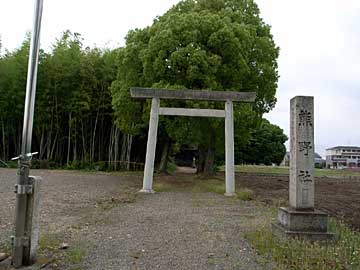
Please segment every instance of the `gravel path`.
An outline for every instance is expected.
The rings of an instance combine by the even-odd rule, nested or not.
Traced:
[[[63,171],[35,171],[31,174],[43,176],[44,182],[42,188],[41,213],[41,229],[42,239],[54,236],[61,242],[67,242],[74,251],[72,257],[49,264],[43,269],[87,269],[91,270],[110,269],[194,269],[198,270],[223,269],[244,269],[249,270],[272,269],[269,265],[257,264],[258,257],[249,247],[243,236],[245,232],[256,224],[258,218],[262,216],[264,210],[255,203],[241,201],[212,193],[193,192],[190,188],[175,189],[150,195],[140,195],[135,192],[141,188],[141,174],[113,175],[102,173],[90,173]],[[0,169],[0,251],[4,247],[13,227],[14,205],[15,205],[13,189],[16,179],[16,170]],[[177,176],[176,181],[182,182],[192,176],[184,174]],[[155,181],[160,181],[162,176],[158,176]],[[74,253],[79,255],[74,257]]]

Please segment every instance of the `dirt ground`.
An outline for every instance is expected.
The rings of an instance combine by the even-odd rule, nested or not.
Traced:
[[[340,219],[344,221],[355,229],[360,230],[360,181],[347,178],[332,178],[322,177],[315,179],[315,207],[324,211],[332,216]],[[238,187],[246,187],[254,191],[257,199],[268,204],[285,206],[288,201],[288,195],[289,177],[285,175],[275,175],[244,173],[238,173],[236,177]]]
[[[285,206],[288,200],[288,176],[246,173],[237,173],[236,178],[237,189],[246,188],[253,190],[256,200],[247,202],[202,190],[199,181],[207,181],[196,178],[191,169],[182,169],[174,175],[159,175],[154,178],[154,188],[158,193],[151,195],[141,195],[137,193],[142,184],[142,173],[112,174],[90,172],[33,170],[31,174],[43,176],[41,207],[41,236],[39,256],[39,265],[44,269],[75,270],[126,269],[215,269],[245,269],[249,270],[272,269],[271,265],[265,264],[252,250],[245,239],[244,234],[269,217],[269,208],[265,206]],[[331,178],[316,178],[316,207],[325,211],[331,215],[342,219],[355,228],[360,230],[360,181]],[[0,252],[9,251],[9,237],[12,233],[15,201],[13,186],[16,181],[16,170],[0,169]],[[58,248],[61,243],[69,243],[69,249],[63,251]],[[216,178],[222,187],[224,176],[220,173]],[[0,264],[0,269],[11,269],[6,266]]]
[[[38,264],[32,269],[83,270],[119,270],[158,269],[169,270],[176,269],[217,270],[238,269],[255,270],[272,269],[272,266],[264,262],[250,247],[243,235],[257,225],[263,219],[268,217],[268,210],[258,203],[245,201],[193,188],[196,180],[192,174],[179,173],[174,176],[156,176],[154,182],[155,194],[143,195],[137,193],[142,183],[142,173],[133,173],[116,175],[103,173],[92,173],[68,171],[51,171],[33,170],[31,174],[43,176],[40,218],[41,231],[38,258]],[[12,233],[15,199],[13,187],[16,181],[16,170],[0,169],[0,252],[9,251],[9,237]],[[62,243],[67,243],[70,247],[65,250],[58,249]],[[0,269],[12,269],[3,262]]]

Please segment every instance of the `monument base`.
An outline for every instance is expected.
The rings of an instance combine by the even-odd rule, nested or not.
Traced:
[[[278,223],[272,224],[274,234],[280,238],[285,239],[290,237],[303,239],[313,241],[333,240],[334,234],[328,232],[328,215],[325,213],[318,210],[308,211],[301,211],[286,207],[280,207],[278,213]]]
[[[151,190],[142,189],[138,191],[140,193],[149,194],[153,194],[156,192],[154,190],[150,189]]]

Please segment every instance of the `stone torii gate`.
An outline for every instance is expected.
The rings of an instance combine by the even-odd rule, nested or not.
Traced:
[[[131,88],[130,93],[132,98],[144,98],[142,99],[152,98],[152,102],[150,114],[148,138],[143,183],[143,189],[139,192],[148,193],[154,193],[152,188],[155,156],[159,115],[191,116],[196,117],[212,117],[225,118],[225,176],[226,196],[233,196],[235,192],[234,154],[234,138],[233,115],[233,102],[240,102],[247,103],[254,102],[256,97],[256,92],[234,92],[199,90],[172,90],[143,88]],[[160,99],[190,100],[209,101],[221,101],[225,102],[225,110],[206,109],[172,108],[160,107]]]

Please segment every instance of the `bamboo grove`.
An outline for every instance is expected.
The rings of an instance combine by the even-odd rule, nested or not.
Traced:
[[[109,88],[117,73],[116,60],[116,50],[105,50],[97,48],[83,48],[81,35],[66,30],[61,38],[55,41],[50,52],[40,51],[35,112],[33,142],[33,149],[39,152],[37,160],[51,161],[50,165],[58,167],[93,167],[98,165],[106,166],[98,161],[106,161],[119,160],[121,154],[126,154],[126,148],[120,152],[123,147],[119,146],[119,141],[128,139],[128,135],[124,136],[114,124],[111,103],[111,96]],[[0,57],[0,160],[6,161],[19,154],[20,149],[26,82],[26,78],[29,44],[29,36],[27,36],[21,47],[11,52],[6,51]],[[44,163],[43,166],[48,167],[49,163]]]

